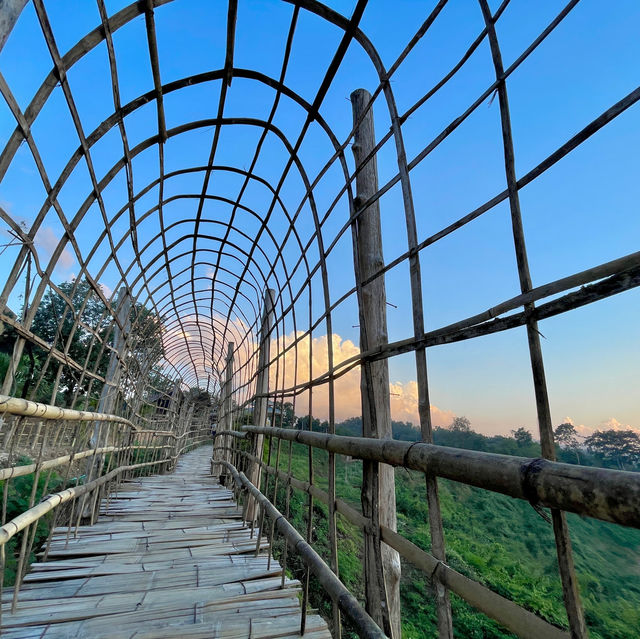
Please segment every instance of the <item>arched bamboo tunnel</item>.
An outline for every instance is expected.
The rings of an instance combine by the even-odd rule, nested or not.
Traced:
[[[518,109],[510,108],[511,83],[526,81],[529,65],[581,10],[577,0],[559,6],[516,49],[508,37],[511,3],[483,0],[460,7],[443,0],[415,8],[360,0],[348,3],[290,0],[257,6],[233,0],[204,7],[192,1],[87,2],[67,24],[61,2],[1,0],[0,9],[0,91],[3,97],[0,173],[0,222],[3,235],[0,310],[4,356],[0,413],[5,457],[2,548],[20,532],[14,610],[31,551],[39,542],[37,521],[49,512],[72,527],[99,516],[100,501],[133,475],[170,471],[181,454],[215,438],[210,470],[243,498],[245,520],[285,540],[282,562],[297,551],[304,560],[302,627],[309,602],[309,571],[320,581],[333,605],[331,632],[339,637],[343,613],[362,636],[401,636],[400,557],[428,573],[433,583],[439,637],[453,637],[450,590],[520,636],[587,636],[565,511],[640,528],[640,480],[626,473],[557,463],[539,323],[628,291],[640,285],[640,253],[623,250],[579,268],[563,268],[553,277],[532,276],[531,219],[525,224],[527,186],[556,197],[546,178],[575,153],[596,154],[592,141],[607,127],[633,128],[626,116],[637,111],[640,88],[623,91],[578,126],[570,127],[521,173],[516,166]],[[438,490],[442,476],[549,508],[568,623],[561,630],[449,567]],[[471,343],[509,332],[522,338],[542,457],[535,460],[434,447],[428,357],[431,347]],[[444,277],[430,253],[492,216],[501,218],[502,265],[510,264],[511,292],[435,324],[424,319],[431,306],[428,281]],[[500,177],[462,209],[441,204],[444,214],[425,205],[425,184],[442,147],[465,134],[475,117],[499,159]],[[366,439],[392,439],[389,363],[403,356],[415,379],[419,444],[365,441],[335,436],[343,393],[355,394]],[[424,472],[431,547],[420,549],[397,532],[393,465]],[[364,587],[360,602],[339,583],[338,516],[362,530]],[[336,456],[363,460],[361,511],[336,494]],[[412,30],[380,48],[366,27],[389,12],[405,10],[415,19]],[[455,57],[422,74],[423,59],[453,24],[463,25],[467,41]],[[7,523],[7,495],[14,477],[36,477],[21,520]],[[328,505],[329,555],[321,558],[313,551],[314,501]],[[291,491],[302,491],[308,500],[306,530],[295,530],[287,520]],[[290,461],[294,444],[308,446],[306,477],[294,477]],[[211,39],[203,44],[190,36],[192,23],[210,19]],[[260,25],[265,49],[250,63],[247,53]],[[431,106],[451,99],[446,121],[435,121]],[[466,86],[461,106],[446,91],[459,80]],[[454,178],[459,190],[472,183],[469,164]],[[31,187],[19,192],[17,175],[28,170]],[[315,416],[324,416],[323,433],[311,432]],[[278,490],[286,492],[284,517],[278,510]],[[357,374],[356,387],[340,384]],[[297,414],[301,430],[290,429]]]

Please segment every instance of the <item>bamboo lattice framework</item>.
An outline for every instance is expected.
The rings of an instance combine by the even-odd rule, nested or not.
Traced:
[[[422,84],[415,78],[414,58],[449,11],[447,0],[434,1],[392,62],[385,62],[362,26],[368,1],[359,0],[344,14],[316,0],[290,0],[272,5],[286,18],[276,72],[246,67],[236,61],[243,5],[233,0],[224,5],[224,49],[217,66],[208,62],[194,74],[176,73],[168,48],[162,49],[158,21],[189,17],[190,2],[145,0],[110,13],[108,1],[96,0],[94,11],[100,22],[64,51],[59,41],[69,39],[48,1],[4,0],[5,20],[0,21],[0,48],[18,29],[30,27],[48,53],[48,75],[26,102],[15,97],[12,84],[0,74],[0,90],[15,125],[0,155],[0,183],[10,180],[21,156],[28,154],[44,197],[27,225],[6,206],[0,206],[0,218],[10,239],[2,254],[11,266],[0,296],[0,322],[16,336],[1,392],[66,408],[114,413],[144,429],[159,430],[153,412],[161,400],[165,409],[176,395],[197,387],[216,397],[227,425],[254,420],[260,400],[272,426],[282,421],[283,404],[291,400],[295,414],[327,413],[328,434],[335,434],[337,383],[348,372],[359,368],[366,379],[373,365],[407,353],[414,356],[422,442],[432,443],[427,349],[522,327],[526,329],[543,458],[554,460],[555,452],[538,322],[639,286],[639,251],[536,286],[532,284],[519,194],[638,102],[640,87],[621,96],[524,174],[517,174],[508,85],[580,5],[577,0],[564,4],[505,67],[500,42],[501,19],[509,15],[510,0],[493,7],[485,0],[474,4],[478,28],[455,62],[435,81]],[[422,263],[432,246],[469,229],[475,220],[504,209],[511,226],[518,291],[484,311],[427,331]],[[417,207],[413,193],[426,161],[488,103],[495,111],[497,144],[504,159],[503,188],[442,227],[420,223],[429,213]],[[359,324],[364,289],[385,276],[408,280],[410,326],[400,339],[370,346],[363,339],[357,354],[336,361],[332,336],[346,315]],[[358,252],[356,227],[375,204],[395,210],[393,225],[404,246],[363,278],[357,264],[347,273],[339,256]],[[439,130],[424,125],[431,104],[480,56],[486,71],[482,88]],[[550,503],[569,626],[574,637],[586,636],[565,516]],[[326,28],[327,63],[314,90],[300,90],[287,82],[300,38],[309,37],[309,25]],[[105,118],[88,128],[75,87],[82,65],[100,51],[111,101]],[[70,151],[60,166],[49,163],[39,118],[50,128],[47,107],[56,101],[71,124]],[[352,79],[348,92],[366,82],[371,94],[351,125],[349,105],[336,112],[336,84],[343,83],[354,54],[367,59],[368,75]],[[148,91],[124,93],[120,58],[126,46],[148,57]],[[426,472],[434,562],[446,562],[435,475]],[[373,110],[384,132],[357,165],[346,151]],[[374,160],[394,168],[364,200],[356,187],[357,179]],[[62,308],[52,306],[59,328],[51,341],[32,329],[44,300],[61,299]],[[335,521],[335,456],[330,451],[329,502],[332,570],[338,573]],[[17,373],[26,351],[41,353],[42,363],[29,385]],[[440,636],[451,636],[450,608],[446,588],[437,597]],[[205,155],[175,167],[176,145],[196,145],[205,141]],[[55,223],[64,232],[47,253],[38,242],[39,232]],[[69,254],[78,264],[70,286],[60,286],[57,270]],[[226,162],[225,148],[236,145],[251,149],[247,164]],[[406,82],[408,67],[415,97],[398,101],[395,82]],[[250,85],[261,97],[258,107],[240,102],[237,95]],[[328,336],[322,356],[327,366],[314,365],[315,337]],[[274,144],[282,163],[274,168],[261,160]],[[388,635],[393,626],[384,610],[371,612]],[[84,360],[70,354],[74,336],[82,334]],[[134,140],[130,132],[144,120],[151,134]],[[105,387],[113,390],[108,410],[97,402]],[[101,312],[88,324],[86,309],[97,300]],[[264,333],[265,310],[272,304],[273,322]],[[309,485],[314,486],[313,453],[309,445]],[[56,374],[45,399],[42,388],[54,370]],[[261,360],[261,348],[271,341],[270,356]],[[114,360],[118,374],[104,370],[108,359]],[[307,486],[310,514],[313,510],[313,490]],[[273,437],[267,437],[270,463]],[[336,605],[334,629],[340,624]],[[14,308],[20,294],[23,308]]]

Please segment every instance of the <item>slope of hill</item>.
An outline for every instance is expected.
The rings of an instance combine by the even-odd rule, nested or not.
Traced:
[[[449,564],[458,571],[483,583],[495,591],[517,602],[555,624],[567,627],[551,526],[528,503],[453,482],[440,480],[440,492]],[[576,566],[588,625],[593,639],[624,639],[634,636],[640,623],[640,531],[569,514]],[[403,638],[408,639],[436,637],[435,610],[427,577],[403,561],[402,597],[403,609]],[[429,550],[428,513],[422,474],[396,470],[398,526],[400,532],[423,549]],[[338,530],[341,579],[357,594],[362,596],[361,531],[339,519]],[[458,637],[500,639],[514,636],[452,594],[455,633]],[[337,458],[337,494],[351,503],[359,504],[360,463]],[[328,558],[327,509],[317,502],[314,506],[314,545]],[[306,528],[307,497],[294,489],[291,499],[291,519],[302,533]],[[292,469],[297,478],[307,479],[307,452],[305,447],[294,445]],[[323,451],[314,451],[315,478],[318,484],[326,490],[327,456]],[[330,609],[321,588],[312,582],[311,602],[330,619]],[[285,511],[284,491],[279,489],[279,506]],[[294,572],[300,575],[301,565],[293,560]],[[280,467],[286,471],[283,454]],[[516,445],[513,440],[505,446]]]

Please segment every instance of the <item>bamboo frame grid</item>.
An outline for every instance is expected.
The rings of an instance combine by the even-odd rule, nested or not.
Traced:
[[[485,0],[478,0],[484,26],[453,67],[403,112],[398,111],[392,79],[447,7],[447,0],[439,0],[389,67],[360,26],[368,2],[359,0],[348,17],[315,0],[286,0],[292,8],[278,77],[236,66],[234,58],[238,15],[238,0],[227,1],[224,66],[163,84],[155,18],[171,0],[138,1],[110,16],[103,0],[95,2],[101,22],[62,56],[43,0],[32,1],[53,68],[23,111],[1,73],[0,91],[17,124],[0,156],[0,182],[6,177],[21,144],[25,141],[47,196],[28,231],[0,207],[0,217],[19,245],[16,261],[0,293],[0,320],[18,335],[1,392],[8,396],[18,392],[16,373],[25,349],[38,348],[46,358],[26,401],[36,398],[48,372],[57,370],[49,404],[56,405],[63,372],[75,376],[76,386],[67,408],[87,410],[104,385],[122,388],[111,411],[141,432],[162,430],[153,419],[155,394],[167,404],[168,440],[189,416],[175,404],[179,387],[201,387],[227,402],[223,410],[226,427],[249,422],[251,410],[260,404],[265,414],[258,426],[281,424],[284,403],[292,399],[294,413],[314,414],[314,388],[328,386],[328,434],[335,434],[335,382],[343,375],[403,353],[414,353],[419,393],[420,425],[423,442],[432,443],[427,365],[427,348],[526,326],[544,457],[553,460],[554,453],[544,368],[536,322],[640,286],[640,254],[636,252],[533,288],[527,260],[518,193],[640,100],[640,87],[626,94],[524,175],[517,176],[508,102],[508,80],[580,4],[570,0],[507,68],[503,66],[496,26],[510,4],[504,0],[493,14]],[[509,202],[521,293],[482,312],[430,331],[425,328],[421,258],[429,248],[504,202]],[[428,237],[418,237],[411,174],[420,164],[495,93],[499,101],[507,188]],[[408,338],[363,349],[352,358],[336,363],[332,339],[327,342],[327,370],[313,369],[313,338],[319,334],[333,335],[335,311],[361,297],[364,289],[401,265],[409,266],[412,332]],[[338,298],[332,300],[329,262],[345,237],[396,185],[400,189],[407,239],[406,250],[357,282]],[[412,158],[406,156],[403,128],[464,66],[483,44],[488,44],[495,79]],[[346,136],[339,136],[320,111],[351,46],[365,53],[379,81]],[[311,101],[286,83],[300,17],[313,17],[340,30],[339,43]],[[67,75],[76,63],[105,42],[114,111],[91,132],[85,131]],[[56,87],[60,87],[79,145],[53,183],[31,131]],[[154,88],[123,105],[114,35],[137,18],[142,17]],[[167,127],[164,98],[196,85],[219,85],[219,95],[209,118]],[[564,513],[553,510],[554,529],[572,637],[587,637],[575,577]],[[228,94],[236,77],[272,90],[274,96],[264,118],[228,115]],[[173,140],[193,132],[211,139],[207,164],[166,171],[165,149]],[[258,129],[259,136],[248,168],[223,165],[217,160],[222,132],[239,127]],[[155,330],[136,315],[129,326],[118,314],[117,294],[122,289],[137,308],[151,310],[162,331],[162,344],[142,363],[130,355],[137,339],[144,341]],[[385,110],[391,125],[352,170],[345,152],[374,108]],[[356,190],[356,183],[371,162],[390,148],[397,159],[396,172],[363,200]],[[31,330],[36,311],[49,292],[64,301],[56,338],[49,343]],[[131,147],[126,119],[151,102],[155,107],[158,133]],[[102,177],[96,173],[91,151],[110,131],[117,131],[123,154]],[[300,148],[316,128],[331,147],[331,156],[314,175],[304,165]],[[77,167],[83,166],[89,175],[85,200],[76,211],[65,211],[59,197]],[[47,264],[42,263],[34,239],[49,217],[54,215],[65,231]],[[287,162],[275,182],[258,173],[259,160],[269,138],[278,139]],[[437,480],[427,472],[426,481],[435,557],[447,562],[437,503]],[[69,245],[81,268],[69,294],[53,282],[54,269]],[[145,185],[134,183],[134,161],[148,150],[157,151],[157,177]],[[335,526],[335,459],[330,452],[329,499],[332,571],[339,573]],[[276,124],[280,106],[286,99],[303,112],[304,124],[294,136]],[[266,464],[256,446],[261,468],[280,467],[281,439],[265,428]],[[311,542],[314,517],[314,457],[309,445],[306,543]],[[87,250],[77,239],[79,228],[97,210],[101,227],[95,243]],[[103,194],[124,173],[125,195],[118,211],[108,211]],[[439,637],[453,636],[446,591],[438,593]],[[217,176],[237,176],[241,185],[234,197],[209,192]],[[164,209],[175,203],[196,202],[195,213],[167,224]],[[319,190],[333,170],[342,175],[329,206],[320,206]],[[265,292],[273,288],[274,325],[261,337]],[[188,174],[202,180],[200,191],[164,194]],[[69,353],[75,335],[89,335],[85,361],[75,361]],[[264,189],[268,197],[262,211],[243,202],[254,185]],[[24,284],[23,316],[15,318],[8,313],[8,300]],[[206,205],[215,202],[231,208],[227,221],[207,220]],[[85,308],[95,298],[104,306],[96,327],[84,322]],[[289,202],[284,194],[292,174],[304,184],[300,200]],[[99,367],[107,356],[117,362],[118,384],[100,374]],[[279,474],[262,476],[263,495],[277,498]],[[119,279],[112,295],[107,297],[98,282],[113,268]],[[158,219],[158,232],[142,245],[138,233],[144,222]],[[269,226],[280,214],[288,225],[282,237]],[[242,229],[245,214],[260,224],[255,235]],[[272,354],[261,362],[260,347],[266,339],[273,342]],[[291,483],[291,439],[285,513],[288,518]],[[341,621],[335,605],[332,630],[339,637]],[[224,381],[230,354],[233,358],[234,379]],[[66,457],[87,453],[77,440]],[[117,350],[109,343],[119,331],[125,341]],[[297,370],[306,348],[309,371]],[[1,44],[14,24],[0,25]],[[72,325],[65,339],[60,329],[69,316]],[[118,237],[118,225],[128,218],[128,228]],[[184,238],[169,242],[168,237],[177,230]],[[73,302],[86,283],[85,299]],[[307,238],[302,228],[308,221],[313,229]],[[144,198],[157,192],[153,207]],[[134,259],[122,262],[130,246]],[[190,331],[197,331],[197,340],[186,339]],[[308,574],[304,589],[305,605],[308,597]],[[290,244],[300,254],[291,258]]]

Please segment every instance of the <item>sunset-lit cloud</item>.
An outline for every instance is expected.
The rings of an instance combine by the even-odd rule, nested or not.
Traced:
[[[597,430],[631,430],[640,434],[640,428],[637,427],[630,424],[624,424],[614,417],[602,421],[594,426],[588,426],[584,424],[576,424],[571,417],[563,417],[563,423],[569,423],[573,425],[578,435],[585,438],[590,436]]]
[[[281,359],[278,374],[279,388],[288,388],[305,383],[310,379],[315,379],[328,371],[329,353],[329,340],[327,335],[311,338],[298,333],[297,353],[292,349]],[[341,421],[349,417],[361,416],[360,367],[356,367],[335,380],[334,387],[335,421]],[[410,422],[415,425],[419,424],[418,407],[418,387],[416,381],[412,380],[407,382],[390,382],[390,397],[391,415],[394,420]],[[359,354],[359,349],[352,341],[334,333],[331,340],[334,366]],[[323,384],[313,388],[312,412],[315,417],[326,420],[329,416],[329,384]],[[449,410],[444,410],[432,405],[431,412],[434,425],[439,426],[449,425],[455,414]],[[296,397],[296,413],[303,414],[308,411],[309,394],[305,392]],[[296,340],[292,332],[280,341],[280,353]],[[276,372],[273,366],[270,375],[270,387],[275,388]],[[276,345],[275,341],[271,347],[274,354]]]
[[[329,341],[327,334],[311,338],[301,332],[291,333],[272,340],[270,345],[272,362],[269,372],[269,387],[271,392],[278,389],[293,389],[321,376],[329,371],[329,344],[332,348],[334,367],[359,354],[359,347],[352,341],[334,333]],[[180,370],[193,370],[194,362],[200,379],[206,379],[208,375],[216,375],[207,352],[211,347],[202,348],[201,343],[211,345],[215,329],[210,319],[189,315],[182,318],[182,326],[174,325],[172,329],[166,332],[164,340],[167,361]],[[340,422],[347,418],[361,415],[360,368],[356,367],[333,381],[335,422]],[[390,396],[391,416],[395,420],[419,424],[418,405],[418,386],[415,380],[404,382],[394,381],[390,383]],[[236,372],[247,365],[245,374],[239,376],[245,380],[247,373],[255,371],[257,347],[255,339],[250,336],[236,353],[234,363]],[[329,418],[329,383],[323,383],[313,387],[311,410],[315,417],[324,420]],[[291,392],[286,393],[283,400],[295,402],[295,414],[303,415],[309,412],[309,394],[307,390],[295,395]],[[452,410],[444,410],[432,405],[431,413],[434,426],[448,426],[455,416]],[[247,329],[241,321],[230,322],[231,333],[238,336],[244,336]],[[240,403],[252,393],[247,389],[248,396],[236,398]]]
[[[390,389],[391,395],[390,399],[392,416],[394,420],[411,422],[415,425],[419,424],[418,405],[418,383],[413,380],[406,383],[396,382],[390,384]],[[443,410],[431,404],[431,417],[433,426],[445,427],[451,424],[455,416],[452,410]]]

